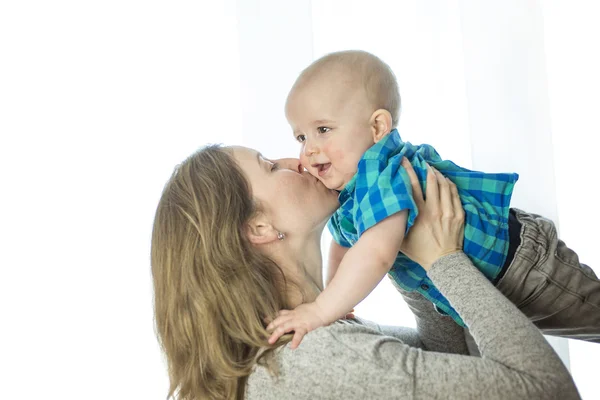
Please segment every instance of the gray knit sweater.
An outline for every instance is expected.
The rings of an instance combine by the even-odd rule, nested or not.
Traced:
[[[279,377],[272,377],[265,368],[257,366],[249,378],[247,388],[247,399],[465,399],[557,399],[566,400],[579,398],[576,388],[565,367],[535,326],[511,303],[475,268],[463,253],[444,256],[433,265],[428,274],[466,323],[479,347],[481,358],[466,355],[467,350],[462,329],[449,319],[436,313],[430,303],[414,294],[402,293],[417,316],[417,329],[382,327],[362,321],[340,321],[307,334],[298,349],[290,350],[289,344],[281,349],[276,357],[280,370]]]

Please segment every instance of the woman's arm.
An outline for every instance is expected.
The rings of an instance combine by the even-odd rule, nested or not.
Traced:
[[[578,394],[568,372],[558,357],[536,327],[477,270],[463,253],[454,253],[436,261],[428,273],[434,283],[450,302],[469,327],[481,353],[481,359],[469,357],[467,362],[464,357],[450,356],[445,360],[433,357],[431,353],[425,355],[416,365],[416,371],[420,378],[415,383],[417,387],[425,390],[434,382],[427,382],[424,376],[441,370],[440,362],[447,361],[452,372],[444,371],[444,375],[451,381],[437,387],[458,392],[464,387],[473,398],[524,398],[563,399],[578,398]],[[470,367],[471,361],[478,361]]]
[[[469,354],[469,352],[465,338],[464,329],[455,322],[451,317],[443,315],[436,311],[432,303],[417,292],[409,292],[395,285],[397,289],[404,299],[413,313],[416,321],[418,335],[423,345],[424,350],[446,353],[463,354]]]
[[[435,262],[430,271],[432,280],[449,300],[470,328],[481,350],[481,358],[462,355],[430,352],[408,346],[397,338],[382,335],[365,326],[338,323],[306,334],[301,347],[293,351],[286,345],[279,354],[280,378],[274,378],[264,369],[257,370],[249,379],[249,398],[273,399],[288,398],[303,399],[326,398],[366,399],[370,398],[477,399],[555,399],[566,400],[579,398],[568,372],[536,327],[483,276],[463,253],[455,253],[444,257]]]

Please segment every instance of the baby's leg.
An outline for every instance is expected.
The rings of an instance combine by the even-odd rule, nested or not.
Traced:
[[[553,222],[538,215],[526,213],[517,209],[512,209],[522,226],[520,238],[522,242],[517,249],[512,262],[497,286],[544,334],[572,338],[600,343],[600,281],[590,267],[580,263],[577,254],[566,246],[564,242],[558,239],[556,229]]]

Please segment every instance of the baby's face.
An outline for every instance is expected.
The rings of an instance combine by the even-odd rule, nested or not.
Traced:
[[[286,105],[286,116],[293,130],[294,138],[301,144],[300,159],[304,167],[328,188],[341,191],[354,175],[359,161],[366,150],[374,144],[369,120],[374,110],[367,100],[362,88],[348,88],[347,84],[326,79],[316,79],[292,90],[288,97]]]

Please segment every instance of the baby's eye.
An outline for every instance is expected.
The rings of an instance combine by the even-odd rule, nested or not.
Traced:
[[[301,134],[296,136],[296,140],[301,143],[303,143],[305,140],[305,135],[304,135]]]
[[[322,126],[317,128],[317,131],[322,134],[327,132],[330,131],[330,128]]]

